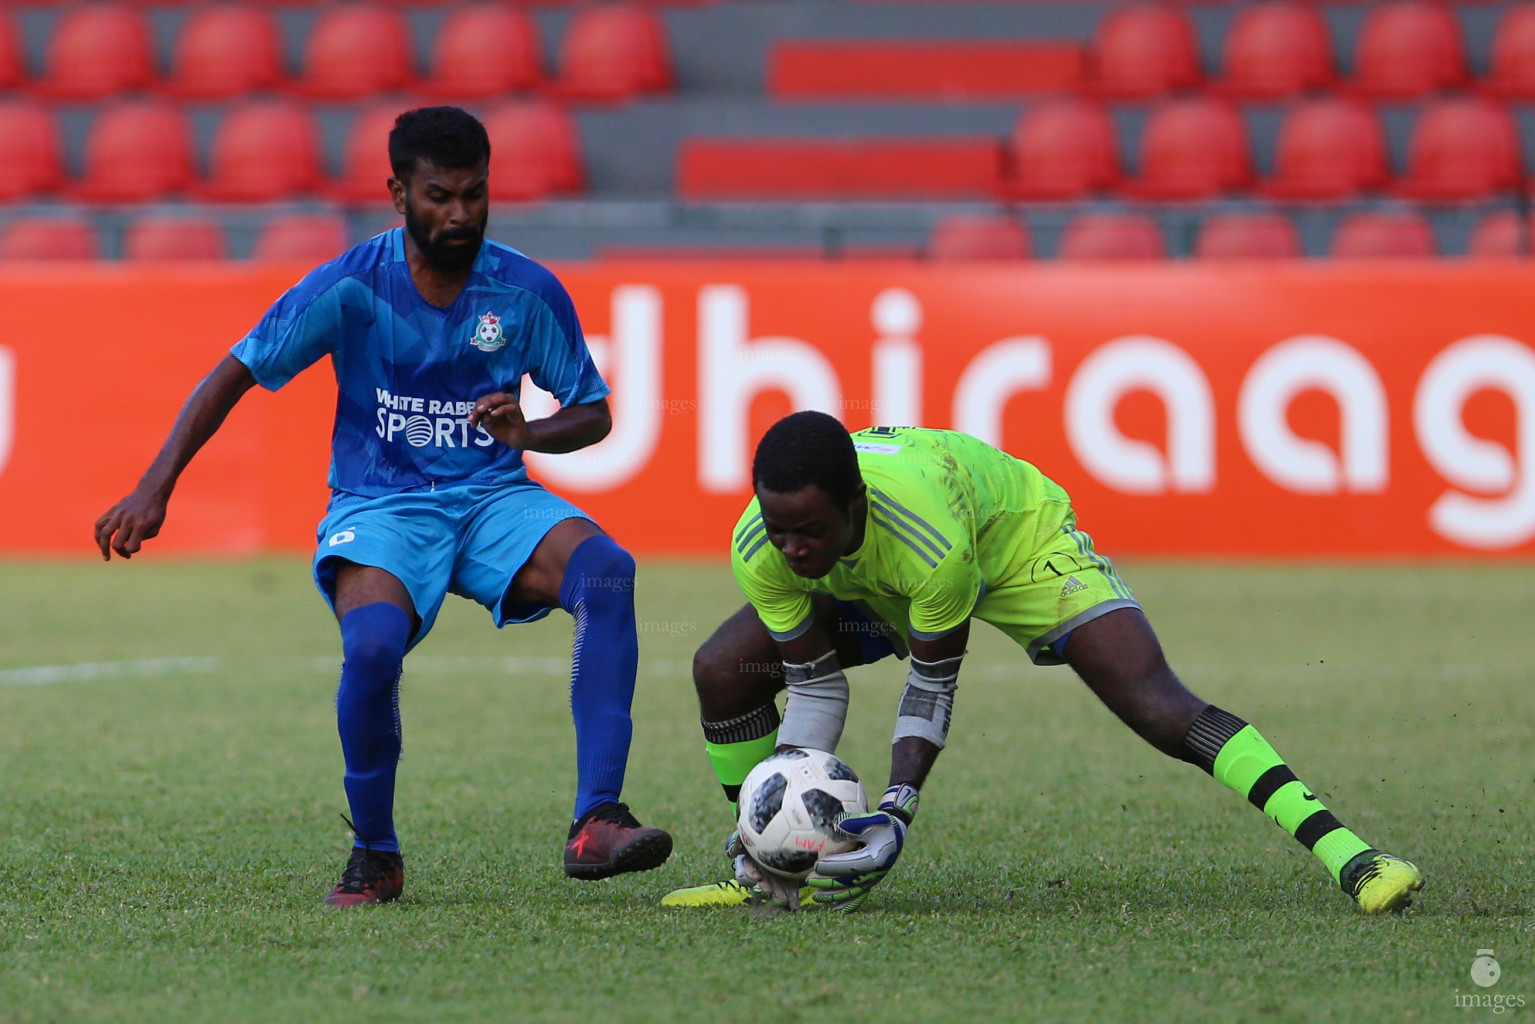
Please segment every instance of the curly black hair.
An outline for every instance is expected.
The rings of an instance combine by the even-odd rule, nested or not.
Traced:
[[[754,486],[772,493],[793,493],[812,485],[819,487],[840,509],[850,508],[856,490],[862,480],[853,443],[846,427],[833,416],[818,411],[802,411],[786,416],[769,428],[757,445],[752,472]]]
[[[388,138],[388,150],[393,176],[406,183],[419,161],[423,160],[445,169],[471,168],[490,159],[490,144],[486,130],[479,120],[464,110],[450,105],[413,109],[398,116]]]

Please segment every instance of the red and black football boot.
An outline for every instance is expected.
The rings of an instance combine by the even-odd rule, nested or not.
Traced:
[[[571,877],[584,880],[596,880],[623,873],[650,870],[660,866],[668,859],[672,849],[672,837],[663,829],[643,827],[623,803],[606,802],[591,810],[572,825],[564,854],[564,871]]]
[[[354,848],[338,885],[325,898],[324,902],[331,906],[344,908],[392,902],[402,894],[404,877],[403,859],[400,853]]]

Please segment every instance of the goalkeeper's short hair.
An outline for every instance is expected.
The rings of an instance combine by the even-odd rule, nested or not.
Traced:
[[[833,416],[818,411],[801,411],[780,419],[764,434],[756,449],[753,465],[753,486],[772,493],[793,493],[812,485],[819,487],[840,509],[848,508],[862,479],[853,442],[845,426]]]

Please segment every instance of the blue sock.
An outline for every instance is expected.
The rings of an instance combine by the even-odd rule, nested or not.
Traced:
[[[576,820],[601,803],[618,800],[622,788],[632,732],[631,707],[638,661],[638,643],[633,603],[634,559],[605,534],[584,540],[570,556],[560,591],[560,604],[576,619],[572,658],[571,701],[577,744],[577,796],[574,810]]]
[[[402,747],[398,700],[400,672],[411,631],[410,616],[389,602],[376,602],[353,609],[344,616],[340,623],[344,659],[336,700],[339,733],[346,766],[345,787],[357,837],[356,846],[394,852],[400,851],[392,817],[396,770]]]

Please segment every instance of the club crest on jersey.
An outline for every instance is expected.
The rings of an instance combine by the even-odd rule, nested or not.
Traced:
[[[486,352],[492,352],[502,347],[505,343],[505,339],[500,323],[500,318],[491,311],[479,316],[477,329],[471,339],[471,343],[477,348]]]

